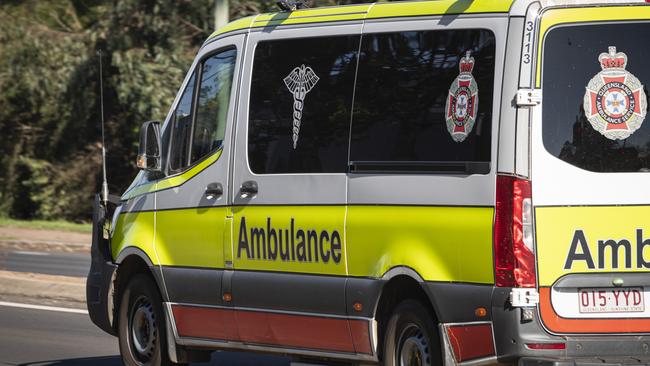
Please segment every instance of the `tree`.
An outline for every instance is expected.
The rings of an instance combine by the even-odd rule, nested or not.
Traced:
[[[109,186],[112,193],[122,193],[137,173],[134,165],[139,126],[144,121],[154,119],[163,120],[197,50],[214,29],[213,0],[49,0],[5,0],[0,5],[0,114],[0,214],[23,218],[86,220],[90,219],[92,198],[101,183],[98,63],[96,51],[102,48],[104,55],[106,138]],[[275,2],[271,0],[231,0],[229,18],[234,19],[260,12],[275,11]],[[316,5],[335,5],[334,0],[318,0]]]

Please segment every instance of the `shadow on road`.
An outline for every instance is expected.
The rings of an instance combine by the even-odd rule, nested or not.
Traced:
[[[244,366],[289,366],[291,360],[286,357],[262,355],[261,354],[234,352],[213,352],[210,363],[192,364],[193,365],[202,365],[227,366],[231,365]],[[123,365],[119,356],[104,356],[102,357],[97,357],[79,358],[58,360],[42,361],[18,364],[17,366],[85,366],[89,365],[96,366],[119,366]]]

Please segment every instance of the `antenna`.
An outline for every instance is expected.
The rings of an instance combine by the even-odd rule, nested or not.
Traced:
[[[99,59],[99,65],[100,97],[101,119],[102,150],[102,169],[103,177],[101,191],[101,199],[105,207],[108,202],[108,189],[106,169],[106,160],[105,137],[104,107],[103,84],[102,54],[101,48],[97,52]]]

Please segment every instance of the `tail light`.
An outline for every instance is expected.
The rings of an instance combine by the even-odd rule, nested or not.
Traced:
[[[535,287],[536,279],[531,196],[531,182],[517,177],[497,175],[494,238],[495,276],[495,285],[501,287]]]
[[[533,350],[562,350],[566,349],[566,344],[564,343],[526,343],[526,348]]]

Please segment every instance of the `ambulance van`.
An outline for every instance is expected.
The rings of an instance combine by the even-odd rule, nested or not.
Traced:
[[[437,1],[389,2],[287,11],[239,19],[213,34],[200,49],[164,122],[146,122],[142,127],[137,177],[120,199],[96,200],[92,268],[88,276],[87,301],[92,322],[117,337],[125,365],[166,365],[207,360],[215,349],[287,354],[295,361],[320,364],[445,365],[517,364],[521,366],[609,365],[648,364],[650,358],[650,123],[647,119],[650,78],[650,7],[641,1],[505,0],[441,0]]]

